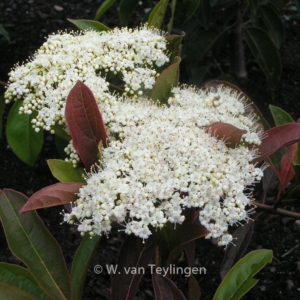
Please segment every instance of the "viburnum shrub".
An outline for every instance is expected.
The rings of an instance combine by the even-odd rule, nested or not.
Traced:
[[[246,95],[233,86],[219,82],[212,82],[202,89],[178,85],[179,49],[183,36],[169,36],[152,26],[161,23],[166,7],[166,1],[160,1],[150,15],[148,24],[133,30],[125,28],[111,30],[99,23],[91,21],[72,21],[80,28],[94,27],[94,31],[52,34],[31,59],[11,72],[9,85],[5,95],[8,102],[17,100],[8,122],[11,145],[18,145],[23,128],[13,125],[20,112],[26,123],[25,130],[32,130],[38,135],[44,129],[62,137],[69,143],[65,150],[69,155],[66,161],[57,159],[48,161],[52,174],[61,182],[44,188],[28,199],[20,193],[5,189],[0,194],[0,215],[10,248],[14,254],[23,261],[27,268],[1,264],[2,271],[0,295],[45,299],[81,299],[85,276],[93,253],[101,237],[117,229],[123,233],[124,242],[117,261],[118,271],[112,274],[112,299],[134,299],[144,272],[127,272],[128,268],[145,268],[153,262],[155,267],[151,268],[154,292],[157,299],[175,298],[186,299],[176,286],[170,266],[177,266],[182,253],[185,254],[187,268],[194,269],[195,240],[201,237],[214,238],[227,249],[221,273],[224,278],[213,299],[227,299],[234,294],[237,300],[258,281],[251,278],[273,257],[270,250],[255,251],[241,258],[251,236],[246,232],[254,226],[251,218],[255,205],[266,209],[265,204],[255,202],[253,198],[254,184],[261,181],[266,164],[258,165],[277,151],[300,140],[299,124],[284,122],[280,111],[273,108],[274,115],[284,124],[264,131],[267,124],[259,112]],[[59,247],[33,210],[63,204],[71,204],[71,209],[62,212],[62,222],[74,224],[85,238],[77,251],[69,274]],[[285,187],[294,175],[282,168],[277,173],[282,185],[276,206],[285,194]],[[200,299],[200,289],[192,271],[189,274],[189,299]],[[246,224],[233,233],[230,227],[240,224]],[[288,151],[284,159],[296,156]],[[167,270],[163,276],[158,272],[159,268]],[[277,165],[269,159],[275,173]]]

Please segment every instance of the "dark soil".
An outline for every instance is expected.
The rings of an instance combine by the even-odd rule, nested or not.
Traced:
[[[70,30],[75,28],[65,19],[92,19],[98,7],[103,1],[99,0],[63,1],[50,0],[46,1],[36,0],[0,1],[0,24],[3,24],[10,35],[11,40],[10,44],[0,35],[0,81],[8,81],[7,74],[12,66],[19,61],[25,61],[44,41],[44,37],[58,30]],[[263,213],[255,222],[254,233],[247,252],[261,248],[272,249],[274,254],[273,262],[265,267],[256,277],[260,279],[259,283],[242,299],[300,299],[300,227],[295,224],[295,219]],[[268,120],[272,120],[267,108],[269,104],[278,105],[292,115],[296,121],[300,116],[300,102],[298,101],[300,93],[300,26],[296,24],[286,23],[287,37],[281,51],[283,66],[282,81],[273,95],[268,89],[263,75],[254,62],[250,59],[249,68],[249,79],[241,85],[245,91],[264,112]],[[46,159],[59,157],[53,145],[52,136],[46,135],[43,149],[34,167],[30,167],[20,161],[7,145],[4,132],[0,144],[0,188],[10,188],[21,192],[28,196],[43,187],[56,182],[51,175],[46,163]],[[110,279],[108,274],[97,275],[92,271],[95,264],[114,264],[124,236],[113,231],[109,238],[102,239],[88,272],[83,299],[110,299]],[[223,248],[213,245],[212,241],[202,239],[197,241],[196,248],[196,266],[206,267],[206,274],[196,276],[202,291],[202,299],[212,299],[215,292],[220,282],[219,271],[224,252]],[[61,225],[61,208],[53,208],[38,211],[40,215],[61,246],[69,268],[75,252],[82,239],[74,227],[65,224]],[[9,251],[2,228],[0,234],[0,261],[14,263],[20,263]],[[137,299],[155,299],[151,283],[151,277],[146,276],[137,295]],[[109,27],[118,25],[117,13],[116,9],[111,9],[101,21]],[[283,204],[282,208],[300,212],[299,195],[293,201]],[[185,278],[177,278],[178,285],[184,289]],[[141,20],[137,12],[132,20]],[[4,118],[5,123],[9,107],[6,107]],[[0,85],[0,95],[5,90]],[[289,250],[293,251],[283,257]],[[141,6],[138,11],[143,13]]]

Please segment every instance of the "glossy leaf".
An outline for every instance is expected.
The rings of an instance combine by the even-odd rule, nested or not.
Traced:
[[[3,123],[2,118],[3,120],[3,115],[4,111],[5,103],[4,95],[0,96],[0,138],[2,138],[2,133]]]
[[[280,79],[281,73],[281,60],[277,49],[275,45],[270,38],[266,32],[260,29],[256,28],[249,28],[244,30],[246,41],[253,55],[267,78],[270,87],[274,89],[278,83]]]
[[[121,25],[122,26],[127,26],[129,20],[131,16],[139,2],[139,0],[123,0],[120,2],[119,9],[119,17]]]
[[[28,198],[20,193],[6,189],[0,192],[0,215],[9,247],[13,254],[25,264],[32,275],[41,288],[53,299],[70,299],[70,281],[68,271],[60,248],[56,241],[45,226],[36,212],[30,212],[24,215],[19,215],[19,211],[26,202]]]
[[[199,300],[201,297],[201,293],[199,285],[194,275],[191,273],[189,277],[188,286],[188,299],[191,300]],[[188,264],[188,266],[191,270],[194,266],[195,262],[195,241],[193,241],[185,245],[184,250]]]
[[[212,133],[213,136],[217,137],[217,138],[225,141],[227,146],[234,148],[240,143],[243,134],[247,133],[247,131],[245,130],[240,129],[229,123],[215,122],[207,127],[207,131]]]
[[[209,233],[207,229],[201,225],[200,224],[190,223],[184,223],[176,229],[176,234],[178,238],[178,242],[173,249],[171,249],[166,265],[168,266],[176,262],[176,259],[181,253],[184,249],[187,244],[200,238],[205,236]]]
[[[285,30],[283,22],[281,17],[275,8],[271,5],[262,5],[259,7],[259,11],[264,21],[268,28],[268,30],[272,35],[274,39],[275,45],[276,43],[277,48],[280,48],[285,38]]]
[[[76,193],[78,193],[81,186],[82,188],[83,183],[77,182],[73,182],[71,183],[57,183],[46,187],[38,191],[31,196],[26,204],[22,208],[20,211],[20,214],[37,209],[50,207],[67,204],[71,203],[76,201],[77,197]]]
[[[102,117],[92,91],[83,83],[81,81],[77,81],[76,85],[72,89],[67,97],[65,115],[68,128],[72,137],[74,147],[79,155],[87,170],[89,170],[92,165],[98,161],[97,154],[98,156],[98,145],[101,140],[105,148],[108,143],[108,139]]]
[[[201,225],[196,223],[184,223],[174,229],[174,224],[169,223],[158,231],[154,233],[157,242],[160,249],[161,254],[162,266],[168,266],[173,263],[175,263],[187,244],[207,235],[209,233],[207,229]]]
[[[20,115],[19,113],[19,109],[22,105],[22,101],[16,101],[12,107],[8,116],[7,122],[6,133],[7,141],[13,151],[18,157],[20,159],[28,165],[33,166],[42,148],[43,140],[43,130],[36,132],[32,127],[31,119],[33,119],[33,115],[24,114]]]
[[[76,20],[72,19],[68,19],[68,21],[72,23],[80,30],[94,30],[99,32],[106,31],[110,31],[111,29],[101,23],[96,21],[80,19]]]
[[[260,153],[260,157],[256,158],[253,162],[260,162],[264,160],[277,151],[285,147],[300,141],[300,124],[294,123],[289,123],[287,124],[281,125],[270,129],[265,132],[266,136],[262,141],[261,145],[258,148]]]
[[[115,0],[105,0],[98,9],[95,16],[94,20],[99,20],[99,19],[113,4],[117,1]]]
[[[198,10],[199,14],[197,14],[198,19],[201,25],[207,30],[210,26],[211,13],[211,9],[210,0],[201,0],[200,3]]]
[[[251,101],[250,97],[246,94],[239,88],[235,85],[231,83],[223,81],[218,80],[214,80],[206,83],[205,82],[205,87],[208,88],[216,88],[216,87],[221,85],[225,87],[228,87],[237,92],[238,92],[239,96],[240,97],[244,97],[246,101],[246,103],[251,103],[250,109],[251,108],[252,108],[254,113],[259,117],[259,121],[263,126],[265,131],[271,127],[265,119],[263,115],[259,110],[257,106]]]
[[[63,160],[55,159],[48,159],[47,162],[53,176],[61,182],[81,182],[85,183],[86,182],[83,177],[84,172],[83,168],[78,167],[74,168],[72,163],[71,162],[67,162]]]
[[[72,300],[82,300],[82,294],[87,272],[92,258],[98,245],[101,238],[100,236],[93,236],[87,235],[81,243],[77,250],[72,264],[71,277]]]
[[[186,300],[186,299],[182,293],[175,284],[172,280],[157,273],[159,273],[158,271],[154,271],[152,275],[153,288],[154,288],[155,295],[155,299],[158,300],[166,300],[164,299],[173,300]]]
[[[236,300],[240,299],[246,293],[258,282],[258,279],[254,279],[253,276],[261,270],[266,264],[271,262],[273,255],[271,250],[262,249],[260,250],[252,251],[244,257],[237,263],[234,266],[228,273],[218,288],[216,293],[213,299],[216,300],[226,299],[227,300]]]
[[[233,234],[234,246],[233,244],[229,244],[226,248],[222,263],[221,262],[220,272],[221,278],[222,280],[225,276],[237,261],[242,258],[243,255],[248,246],[252,236],[253,232],[254,222],[250,221],[245,224],[237,229]]]
[[[39,286],[29,271],[29,270],[23,267],[11,264],[4,263],[0,263],[0,284],[5,283],[20,289],[36,297],[41,300],[51,300],[43,291]],[[1,292],[0,295],[1,297]]]
[[[184,31],[181,35],[170,35],[165,37],[165,38],[167,42],[167,50],[170,54],[169,60],[170,58],[170,64],[172,64],[175,62],[175,58],[176,56],[180,56],[181,47],[182,39],[183,39],[185,35]]]
[[[143,243],[142,239],[134,235],[127,235],[125,240],[120,250],[116,265],[118,266],[118,271],[111,275],[112,285],[112,299],[116,299],[120,300],[127,299],[125,300],[133,299],[139,287],[139,284],[143,275],[143,272],[139,272],[137,271],[135,275],[131,270],[138,270],[138,268],[146,268],[151,260],[156,245],[155,240],[152,235]]]
[[[162,24],[168,4],[169,0],[160,0],[156,5],[149,16],[148,23],[150,27],[161,28]]]
[[[276,125],[277,126],[282,125],[288,123],[293,123],[294,121],[290,115],[286,112],[280,108],[272,105],[269,105],[269,108],[271,112]]]
[[[177,86],[178,82],[178,72],[179,66],[181,59],[180,57],[176,57],[173,64],[164,70],[156,80],[156,81],[153,87],[151,95],[151,100],[156,101],[158,101],[163,104],[167,104],[169,102],[167,102],[171,94],[171,92],[172,88]]]
[[[14,286],[12,286],[8,284],[0,282],[0,299],[9,300],[21,299],[24,300],[38,300],[40,299],[36,297],[29,293]]]
[[[284,154],[280,162],[280,169],[279,173],[280,177],[279,177],[282,184],[283,188],[292,180],[295,175],[295,172],[293,166],[293,162],[296,158],[297,154],[297,144],[294,144],[290,146],[288,151]]]
[[[265,201],[268,191],[272,188],[278,188],[279,180],[274,170],[270,167],[265,170],[264,171],[264,175],[262,179],[263,191],[263,197],[262,195],[263,202]]]

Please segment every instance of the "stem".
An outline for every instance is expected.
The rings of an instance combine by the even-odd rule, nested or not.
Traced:
[[[251,203],[257,207],[257,208],[271,212],[276,214],[283,215],[295,218],[300,218],[300,213],[293,212],[279,208],[272,206],[260,203],[255,202]]]
[[[7,86],[9,85],[5,82],[0,80],[0,85]]]
[[[235,18],[235,24],[232,29],[231,31],[230,38],[230,48],[231,52],[230,61],[230,65],[232,74],[239,80],[242,80],[247,78],[247,73],[245,64],[244,49],[243,43],[242,28],[242,17],[241,12],[239,9]]]

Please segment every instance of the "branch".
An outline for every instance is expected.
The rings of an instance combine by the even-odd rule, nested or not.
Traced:
[[[272,206],[260,203],[255,202],[251,203],[258,208],[264,210],[268,211],[272,213],[278,214],[300,219],[300,213],[293,212],[279,208]]]

